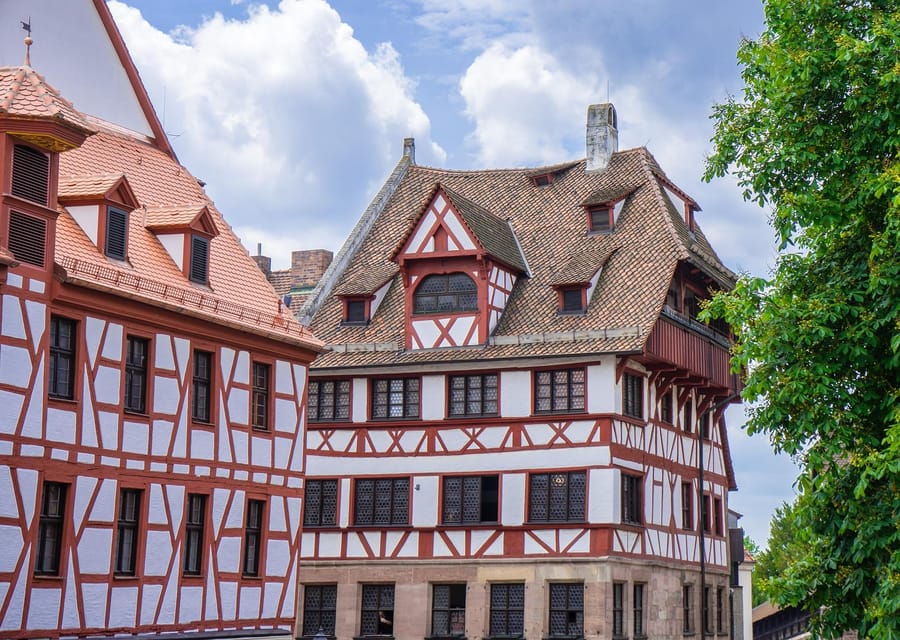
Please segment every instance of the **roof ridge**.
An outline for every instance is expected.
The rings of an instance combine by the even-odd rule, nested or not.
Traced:
[[[649,160],[652,158],[655,164],[655,159],[646,147],[640,147],[644,150],[642,167],[647,177],[646,184],[650,184],[658,204],[664,213],[663,218],[663,222],[669,232],[669,236],[673,246],[680,255],[678,259],[685,259],[690,256],[689,248],[684,245],[672,220],[665,197],[663,193],[657,177],[650,164]]]

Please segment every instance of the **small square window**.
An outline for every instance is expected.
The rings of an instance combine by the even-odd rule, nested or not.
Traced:
[[[393,636],[394,600],[394,584],[363,584],[362,589],[362,596],[360,626],[360,636]]]
[[[574,314],[585,312],[584,293],[583,287],[568,287],[560,290],[560,313],[567,314]]]
[[[499,479],[496,474],[486,476],[448,476],[443,478],[442,503],[442,524],[449,525],[490,523],[498,522],[498,483]]]
[[[609,207],[594,208],[589,210],[590,222],[590,231],[598,233],[607,233],[611,231],[613,227],[613,209]]]
[[[534,372],[535,413],[547,413],[577,411],[585,411],[585,369],[572,369],[550,370]]]
[[[450,417],[467,416],[498,415],[498,387],[497,374],[482,374],[480,375],[469,375],[449,376],[448,380],[449,392],[449,413]]]
[[[586,484],[586,471],[570,471],[572,472],[534,473],[529,475],[529,493],[528,516],[529,522],[582,522],[585,518]]]
[[[312,422],[333,421],[346,421],[350,419],[350,392],[351,382],[348,378],[339,380],[316,380],[310,381],[308,391],[308,420]]]
[[[345,301],[345,315],[344,322],[348,324],[364,324],[368,322],[367,301],[360,299],[350,299]]]
[[[510,584],[492,584],[490,590],[489,636],[494,637],[522,637],[524,630],[524,601],[525,583],[512,583]]]
[[[550,583],[549,588],[549,637],[574,638],[580,638],[584,636],[583,623],[583,615],[584,585],[580,583]]]
[[[419,417],[419,378],[381,378],[372,380],[372,418],[382,420],[415,418]]]
[[[354,482],[354,526],[376,526],[407,525],[409,521],[409,477],[400,477],[398,478],[359,479]]]
[[[337,479],[306,479],[303,507],[304,511],[304,526],[313,527],[327,527],[336,525],[337,496]]]

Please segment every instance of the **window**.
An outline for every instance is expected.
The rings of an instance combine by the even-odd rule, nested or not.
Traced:
[[[270,365],[264,363],[254,362],[252,367],[253,371],[252,380],[252,401],[251,405],[252,415],[252,425],[255,429],[264,430],[268,430],[269,426],[269,407]]]
[[[125,375],[124,408],[127,412],[146,413],[147,372],[148,364],[149,340],[132,336],[127,336]]]
[[[449,416],[486,415],[498,415],[498,379],[497,374],[486,374],[482,375],[449,376]]]
[[[574,314],[585,312],[584,293],[583,287],[568,287],[560,289],[560,313],[565,314]]]
[[[355,480],[354,525],[358,526],[387,525],[408,525],[409,497],[409,477],[397,478],[359,479]]]
[[[633,597],[632,601],[633,613],[633,622],[632,633],[634,638],[646,637],[644,626],[644,606],[645,584],[633,584]]]
[[[607,233],[611,231],[613,227],[613,211],[612,207],[599,207],[589,209],[590,223],[590,230],[593,232]]]
[[[682,590],[683,629],[684,634],[694,633],[694,615],[693,592],[693,585],[683,585]]]
[[[489,633],[490,637],[511,636],[522,637],[524,628],[524,583],[514,583],[510,584],[492,584],[490,592],[490,614]]]
[[[48,395],[56,398],[73,399],[74,395],[76,322],[73,320],[56,316],[51,316],[50,327],[50,343],[49,378]]]
[[[243,576],[255,577],[259,575],[259,568],[260,552],[262,544],[263,522],[263,517],[266,503],[262,500],[249,499],[247,503],[247,509],[245,521],[244,538]]]
[[[692,409],[692,405],[690,400],[684,405],[683,414],[683,429],[685,433],[692,433],[693,425],[692,423],[693,419]]]
[[[424,278],[417,288],[414,294],[414,314],[469,312],[477,310],[477,285],[469,276],[463,273],[430,275]]]
[[[672,392],[668,392],[661,395],[660,400],[660,417],[661,421],[668,424],[672,424],[673,418],[672,407],[673,409]]]
[[[433,589],[431,637],[461,637],[465,635],[466,584],[434,584]]]
[[[308,418],[310,422],[329,421],[345,421],[350,419],[350,380],[314,380],[309,382],[308,397]]]
[[[720,634],[725,634],[725,604],[724,587],[716,587],[716,632]]]
[[[38,543],[34,573],[38,575],[59,575],[59,571],[63,530],[65,519],[65,508],[67,489],[68,485],[54,482],[44,482],[39,522]]]
[[[119,510],[116,537],[115,566],[115,574],[123,576],[136,576],[136,567],[141,499],[142,491],[135,489],[121,489],[119,497]]]
[[[704,412],[700,418],[700,427],[701,437],[705,440],[710,440],[710,417],[709,412]]]
[[[126,255],[128,224],[128,214],[123,211],[109,207],[107,210],[105,244],[104,251],[106,256],[120,260],[126,260]]]
[[[188,494],[186,519],[185,524],[185,546],[183,566],[183,574],[188,575],[202,575],[205,540],[204,530],[206,511],[206,502],[207,496],[200,494]]]
[[[529,522],[540,522],[585,521],[585,512],[586,476],[585,471],[573,471],[569,472],[545,473],[532,473],[529,477]]]
[[[336,604],[336,585],[304,585],[304,591],[302,636],[314,636],[321,630],[326,636],[331,637],[335,635]]]
[[[638,375],[631,374],[626,372],[623,376],[623,413],[627,416],[639,419],[643,417],[643,377]]]
[[[394,584],[362,584],[362,601],[360,627],[360,636],[379,635],[393,636],[394,598]]]
[[[19,144],[15,144],[13,152],[13,163],[11,191],[12,195],[46,206],[49,204],[48,198],[49,192],[49,156],[31,147]]]
[[[711,509],[710,502],[711,500],[709,494],[704,494],[702,498],[701,509],[701,519],[703,531],[707,533],[711,533],[711,522],[710,513]]]
[[[713,499],[713,529],[716,536],[724,536],[722,512],[722,500],[717,497]]]
[[[584,369],[566,369],[534,372],[535,396],[535,412],[540,413],[546,413],[570,411],[583,411],[585,407],[585,374]]]
[[[442,507],[442,524],[464,524],[490,522],[498,522],[498,475],[488,476],[448,476],[443,478]]]
[[[201,284],[207,284],[208,279],[209,246],[210,242],[209,239],[192,234],[191,239],[190,250],[189,279],[194,282]]]
[[[419,378],[395,378],[393,379],[377,379],[373,380],[372,413],[373,419],[414,418],[419,417]]]
[[[368,322],[367,311],[367,301],[358,299],[349,299],[345,301],[345,315],[344,322],[348,324],[364,324]]]
[[[619,638],[624,637],[625,633],[624,624],[624,595],[625,583],[613,583],[613,637]]]
[[[554,179],[554,174],[550,173],[546,174],[541,174],[532,176],[531,179],[534,186],[539,187],[546,186],[553,183]]]
[[[711,594],[711,587],[707,586],[703,586],[703,593],[702,608],[703,630],[704,634],[708,635],[713,633],[713,624]]]
[[[622,511],[621,518],[623,523],[638,524],[642,523],[641,510],[641,486],[642,478],[637,476],[622,474],[621,499],[621,507]]]
[[[44,267],[46,258],[46,244],[47,222],[43,219],[13,210],[11,210],[9,216],[8,239],[8,248],[18,261],[40,267]]]
[[[554,637],[583,638],[583,596],[584,588],[582,583],[550,583],[549,588],[550,605],[549,610],[549,636]]]
[[[693,519],[693,488],[691,482],[682,482],[681,488],[682,512],[682,528],[686,530],[692,530],[694,526]]]
[[[193,374],[192,417],[194,421],[205,423],[211,423],[211,394],[213,369],[212,365],[213,359],[212,353],[194,349],[193,358]]]
[[[307,479],[304,494],[304,526],[336,526],[337,479]]]

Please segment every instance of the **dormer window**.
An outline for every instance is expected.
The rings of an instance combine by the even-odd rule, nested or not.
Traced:
[[[199,284],[208,284],[209,251],[209,239],[198,235],[191,235],[189,275],[190,280]]]
[[[42,218],[11,210],[9,216],[8,241],[8,247],[17,261],[44,268],[46,262],[47,242],[47,221]]]
[[[553,173],[546,173],[532,176],[531,180],[536,187],[541,187],[549,185],[553,183]]]
[[[414,314],[422,314],[469,312],[477,310],[477,286],[473,279],[464,273],[453,273],[431,275],[424,278],[414,294]]]
[[[349,325],[365,325],[369,322],[370,316],[370,298],[364,297],[349,297],[343,299],[344,307],[343,323]]]
[[[609,206],[593,207],[588,210],[590,222],[590,231],[596,233],[608,233],[612,231],[614,222],[613,217],[613,207]]]
[[[104,253],[108,257],[119,260],[125,260],[127,255],[128,218],[128,214],[124,211],[114,208],[108,206],[106,220],[106,232]]]
[[[586,292],[585,287],[577,286],[565,287],[559,289],[559,300],[560,304],[559,309],[559,314],[581,314],[585,312],[586,308]]]
[[[45,206],[49,204],[49,171],[50,161],[48,155],[29,146],[14,144],[11,192],[14,196]]]

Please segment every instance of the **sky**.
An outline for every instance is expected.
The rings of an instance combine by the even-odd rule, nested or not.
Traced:
[[[619,118],[619,149],[647,146],[671,179],[702,206],[696,218],[724,262],[735,271],[767,276],[774,262],[774,240],[766,211],[744,201],[734,178],[700,181],[714,126],[709,118],[713,104],[743,91],[735,55],[741,37],[756,38],[764,25],[760,0],[628,0],[281,0],[109,0],[109,6],[180,161],[198,178],[252,254],[260,243],[276,269],[289,266],[291,250],[321,248],[337,251],[356,221],[401,156],[404,137],[415,137],[417,164],[454,168],[539,166],[585,157],[585,115],[589,104],[613,101]],[[764,543],[773,509],[793,496],[794,464],[783,456],[775,456],[764,436],[748,437],[741,427],[745,418],[741,408],[728,411],[729,436],[739,490],[730,496],[730,507],[744,514],[741,524],[753,540]],[[40,49],[38,24],[32,63],[53,52]]]

